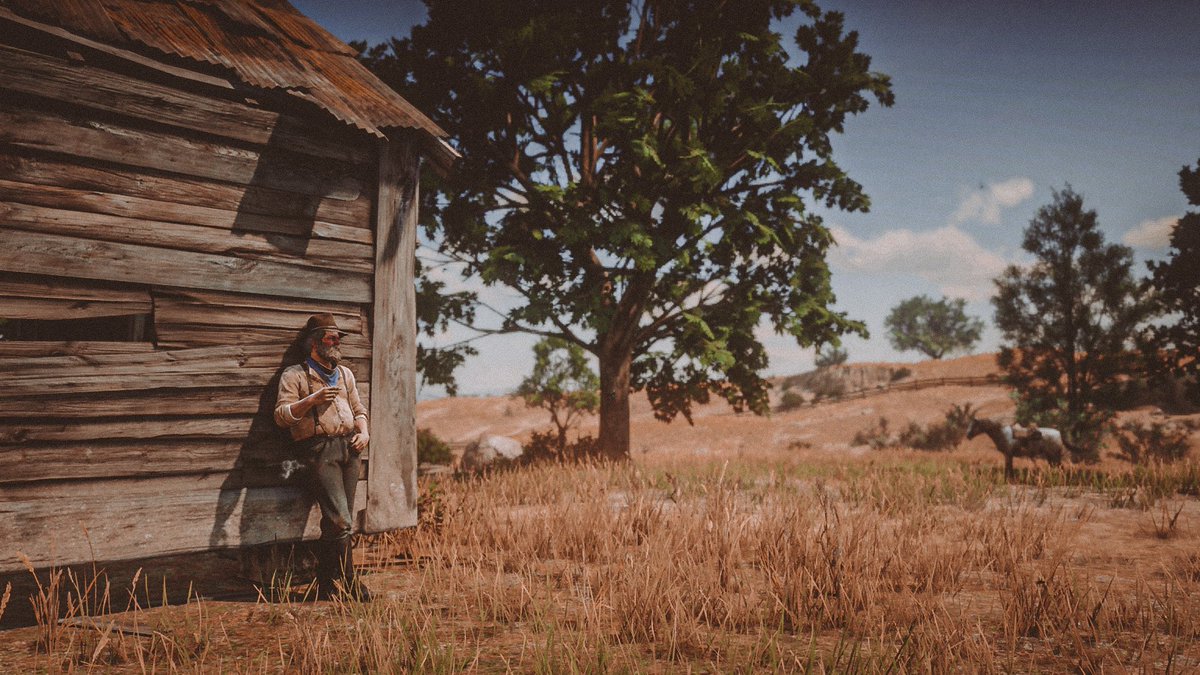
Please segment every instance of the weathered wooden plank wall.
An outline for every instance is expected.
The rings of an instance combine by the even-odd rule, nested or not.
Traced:
[[[380,163],[375,140],[279,97],[253,96],[128,64],[42,35],[33,41],[13,31],[14,45],[0,45],[0,319],[45,320],[146,316],[147,341],[0,342],[0,570],[19,569],[18,551],[38,565],[125,558],[315,536],[317,518],[283,462],[290,458],[284,437],[268,419],[285,352],[310,313],[329,310],[350,334],[342,348],[369,405],[373,360],[371,318],[375,312],[375,209]],[[374,443],[387,447],[387,435],[373,433]],[[369,501],[365,482],[359,507]]]

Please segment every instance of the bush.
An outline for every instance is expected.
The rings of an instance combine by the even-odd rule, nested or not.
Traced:
[[[805,403],[805,398],[802,394],[793,390],[785,390],[777,407],[777,412],[784,412],[796,409],[802,407]]]
[[[905,366],[892,371],[890,377],[890,382],[893,383],[908,377],[912,375],[913,371]]]
[[[543,432],[533,432],[529,440],[523,446],[522,462],[528,464],[555,461],[580,461],[601,456],[598,439],[589,435],[581,436],[575,440],[560,447],[560,438],[557,430],[550,430]]]
[[[890,432],[887,418],[881,417],[874,427],[857,432],[852,442],[856,445],[868,445],[874,449],[882,449],[892,447],[909,447],[920,450],[933,451],[943,451],[955,448],[964,440],[971,419],[975,412],[970,403],[963,405],[954,405],[945,413],[944,420],[924,427],[912,421],[894,437]]]
[[[889,431],[889,423],[886,417],[880,417],[875,426],[865,430],[861,430],[856,433],[852,440],[852,445],[867,445],[876,450],[882,449],[890,447],[895,447],[896,442]]]
[[[1121,450],[1118,456],[1135,464],[1141,464],[1157,461],[1171,463],[1185,458],[1189,449],[1189,438],[1198,426],[1190,421],[1181,424],[1157,422],[1146,425],[1131,420],[1120,426],[1116,437]]]
[[[428,429],[418,429],[417,436],[417,454],[419,463],[443,464],[447,465],[451,463],[452,457],[451,447]]]

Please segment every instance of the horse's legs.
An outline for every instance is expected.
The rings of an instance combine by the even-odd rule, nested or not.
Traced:
[[[1005,454],[1005,476],[1007,481],[1011,482],[1014,478],[1013,455],[1012,451]]]

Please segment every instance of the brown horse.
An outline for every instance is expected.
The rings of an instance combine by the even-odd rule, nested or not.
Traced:
[[[1015,438],[1012,427],[1008,425],[1003,425],[993,420],[972,418],[966,434],[969,440],[982,433],[988,436],[1005,458],[1005,478],[1011,480],[1013,476],[1013,457],[1024,457],[1032,459],[1045,458],[1050,465],[1057,466],[1061,464],[1066,447],[1058,430],[1049,428],[1038,428],[1037,433],[1025,438]]]

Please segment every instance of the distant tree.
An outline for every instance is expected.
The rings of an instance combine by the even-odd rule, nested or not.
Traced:
[[[814,1],[766,0],[721,3],[704,0],[519,0],[426,0],[429,19],[407,38],[371,48],[361,58],[372,70],[447,128],[464,159],[444,181],[428,176],[422,215],[428,236],[487,284],[504,284],[522,297],[497,330],[555,336],[588,350],[598,359],[601,386],[599,445],[612,457],[629,456],[630,392],[645,389],[658,417],[668,420],[717,394],[739,409],[768,412],[767,355],[756,331],[762,321],[807,347],[866,327],[829,308],[834,301],[825,254],[833,238],[806,200],[845,210],[867,210],[868,198],[834,161],[831,137],[843,131],[847,117],[867,110],[870,96],[887,106],[893,100],[888,77],[870,71],[870,57],[858,51],[857,33],[844,31],[842,14],[822,11]],[[800,13],[790,50],[774,27]]]
[[[1147,263],[1152,275],[1150,283],[1169,322],[1149,327],[1149,351],[1158,358],[1163,371],[1187,379],[1189,383],[1189,392],[1194,401],[1200,401],[1200,212],[1192,211],[1180,218],[1171,232],[1171,250],[1167,261]],[[1180,186],[1190,205],[1200,207],[1200,161],[1195,169],[1185,166],[1179,171]]]
[[[1010,266],[996,281],[995,319],[1005,341],[998,360],[1018,399],[1018,417],[1023,421],[1059,428],[1070,443],[1085,453],[1095,453],[1111,415],[1120,377],[1132,369],[1130,346],[1138,326],[1148,314],[1146,306],[1138,300],[1138,285],[1132,276],[1133,254],[1128,247],[1106,243],[1098,227],[1096,212],[1084,209],[1082,197],[1068,188],[1054,192],[1052,204],[1041,207],[1025,231],[1022,248],[1036,258],[1029,267]]]
[[[817,352],[815,359],[815,366],[819,369],[825,369],[841,365],[847,362],[848,358],[848,351],[835,345],[826,345]]]
[[[558,450],[563,451],[567,446],[567,433],[572,427],[577,426],[583,417],[596,411],[599,405],[599,379],[589,366],[586,353],[580,346],[555,338],[544,338],[534,345],[535,364],[532,373],[522,381],[517,390],[527,406],[547,410],[557,433]]]
[[[958,350],[969,351],[978,343],[984,326],[983,321],[965,314],[965,300],[943,298],[936,301],[921,295],[903,301],[893,308],[885,320],[889,340],[893,347],[901,351],[916,350],[933,359],[940,359],[948,353]]]

